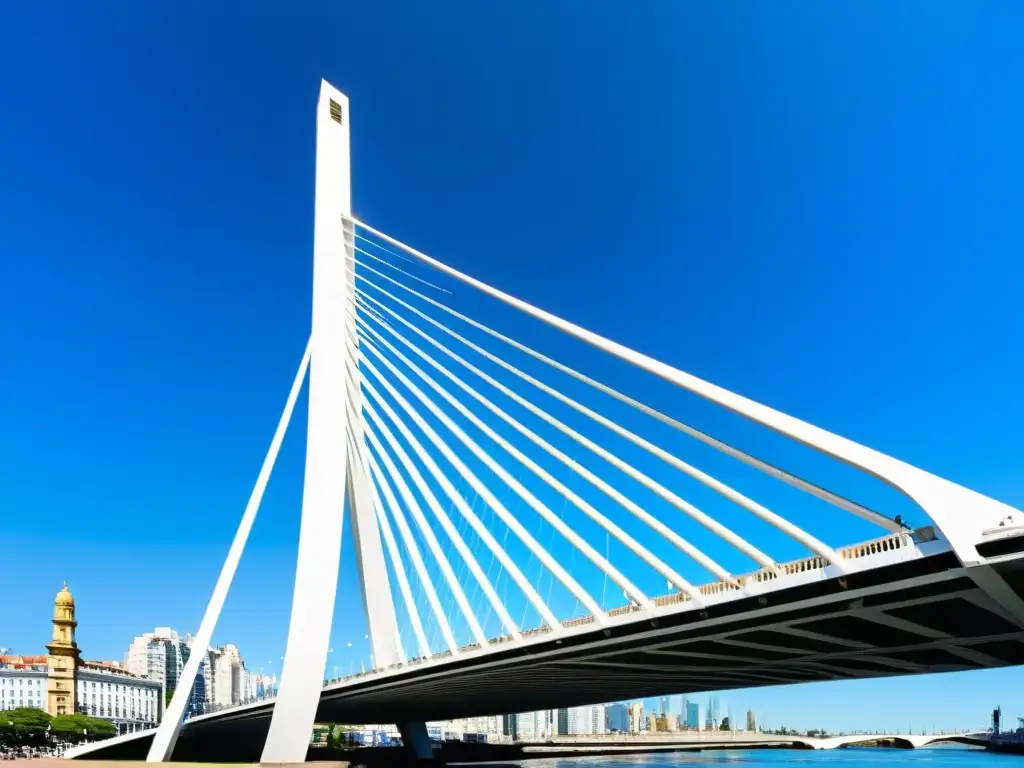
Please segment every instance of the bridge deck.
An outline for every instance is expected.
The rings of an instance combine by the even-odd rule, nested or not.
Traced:
[[[492,651],[345,681],[324,689],[317,717],[323,721],[359,723],[434,720],[493,713],[516,712],[676,693],[699,692],[780,684],[961,670],[1024,664],[1024,630],[1006,617],[949,551],[927,554],[924,546],[916,557],[848,574],[844,579],[811,574],[800,583],[759,597],[745,597],[708,606],[703,610],[660,614],[656,619],[640,614],[631,622],[603,629],[593,624],[563,638],[545,636],[530,644],[498,646]],[[183,727],[174,758],[181,760],[257,760],[273,705],[263,703],[194,718]],[[107,746],[88,750],[90,757],[143,758],[150,733],[115,739]],[[1024,557],[997,566],[1012,587],[1024,595]],[[253,755],[238,755],[239,742],[254,744]]]

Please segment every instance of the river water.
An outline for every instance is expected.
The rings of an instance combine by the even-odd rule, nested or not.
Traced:
[[[606,757],[539,759],[503,765],[515,765],[524,768],[672,768],[676,766],[687,768],[782,768],[787,765],[802,768],[866,768],[877,765],[895,768],[1024,768],[1024,757],[991,753],[979,748],[946,745],[913,750],[874,748],[859,748],[815,751],[805,750],[734,750],[693,753],[654,754]]]

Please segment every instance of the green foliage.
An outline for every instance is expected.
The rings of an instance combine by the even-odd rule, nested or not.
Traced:
[[[54,733],[61,734],[84,734],[88,732],[89,737],[99,737],[116,735],[116,727],[108,721],[79,714],[59,715],[51,720],[51,728]]]
[[[42,709],[23,707],[0,711],[0,727],[10,727],[9,723],[13,722],[15,728],[36,729],[44,730],[51,721],[51,716]]]
[[[727,731],[731,730],[730,720],[728,716],[722,718],[720,726],[720,731]]]
[[[165,691],[165,709],[169,706],[174,693],[174,689],[170,689]]]
[[[314,733],[321,728],[326,729],[328,734],[327,739],[328,746],[335,748],[342,748],[346,746],[345,735],[348,731],[357,729],[353,726],[347,725],[342,725],[335,723],[320,724],[314,729]]]

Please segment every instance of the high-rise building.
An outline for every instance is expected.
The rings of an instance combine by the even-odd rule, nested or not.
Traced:
[[[666,714],[669,712],[670,700],[670,696],[662,696],[659,700],[658,714]]]
[[[569,712],[567,708],[560,708],[556,710],[555,734],[561,736],[569,735]]]
[[[227,644],[214,651],[212,664],[214,685],[214,701],[218,708],[227,707],[250,701],[250,692],[249,675],[239,650],[235,645]]]
[[[482,733],[492,735],[500,735],[502,732],[502,718],[498,716],[481,716],[477,717],[466,718],[462,724],[462,731],[472,733]]]
[[[749,732],[756,732],[757,728],[756,727],[755,713],[752,709],[748,709],[746,715],[746,730]]]
[[[566,725],[567,735],[578,735],[601,734],[605,733],[605,706],[601,704],[566,708]]]
[[[606,706],[605,710],[606,714],[606,732],[629,732],[629,708],[624,703],[614,703]]]
[[[700,706],[698,702],[694,701],[687,701],[686,706],[686,723],[687,729],[697,731],[701,730],[702,723]]]
[[[591,708],[586,706],[569,707],[567,712],[568,724],[568,735],[584,735],[592,732],[592,717]]]
[[[644,710],[644,706],[642,701],[632,703],[629,708],[629,733],[639,733],[645,729]]]
[[[686,716],[686,699],[681,695],[674,695],[669,698],[667,713],[675,716],[677,721],[681,723],[685,722]]]
[[[551,734],[550,722],[551,710],[541,710],[530,712],[516,714],[516,738],[523,740],[538,740],[548,738]]]
[[[215,684],[214,675],[217,652],[211,648],[207,648],[202,651],[203,655],[201,665],[195,681],[195,697],[204,711],[211,711],[215,702]],[[195,638],[190,634],[186,634],[186,643],[189,656],[193,653],[201,652],[196,648]],[[264,692],[268,691],[270,684],[270,680],[266,679],[263,684]]]
[[[506,714],[502,716],[502,735],[515,738],[517,734],[517,714]]]
[[[708,709],[705,721],[705,727],[709,730],[717,730],[720,724],[722,715],[720,708],[720,703],[717,696],[711,695],[709,699]]]
[[[161,683],[164,699],[168,700],[177,688],[179,680],[192,651],[188,642],[170,627],[158,627],[152,632],[134,638],[125,656],[123,666],[129,673]],[[185,713],[191,715],[203,713],[210,699],[209,682],[206,665],[202,665],[194,682]]]

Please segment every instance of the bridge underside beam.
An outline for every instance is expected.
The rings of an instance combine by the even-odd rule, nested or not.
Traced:
[[[1024,629],[1016,625],[976,585],[952,553],[946,553],[846,576],[844,589],[836,578],[773,593],[766,607],[754,598],[707,606],[705,619],[695,612],[660,615],[657,627],[645,620],[586,633],[531,644],[529,656],[513,645],[478,655],[465,654],[449,663],[410,668],[390,676],[369,676],[323,690],[316,718],[332,722],[410,722],[571,706],[611,700],[833,679],[837,676],[875,677],[983,668],[977,661],[985,657],[1003,665],[1024,664]],[[271,708],[266,704],[191,720],[183,727],[175,759],[204,759],[202,749],[215,749],[240,728],[248,739],[262,739]],[[950,636],[931,637],[864,619],[861,612],[869,608]],[[975,662],[950,652],[951,647],[978,651]],[[723,640],[745,642],[744,650]],[[1024,590],[1024,578],[1014,583]]]

